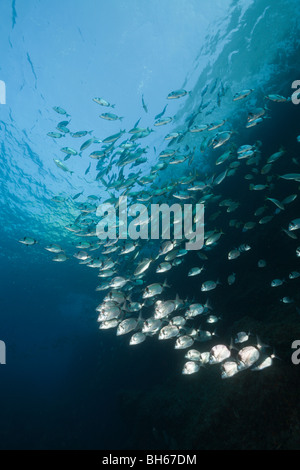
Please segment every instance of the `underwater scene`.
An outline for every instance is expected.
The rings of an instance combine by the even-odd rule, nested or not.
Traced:
[[[300,142],[300,12],[297,0],[51,0],[2,0],[0,4],[0,136],[1,154],[0,177],[0,276],[0,449],[131,450],[271,450],[300,449]]]

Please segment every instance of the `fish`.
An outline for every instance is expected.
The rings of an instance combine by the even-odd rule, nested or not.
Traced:
[[[54,132],[48,132],[47,135],[48,136],[56,139],[64,137],[64,135],[60,133]]]
[[[71,155],[75,156],[79,153],[74,149],[69,147],[63,147],[65,148],[61,148],[61,151],[69,155]]]
[[[247,119],[248,123],[254,122],[258,120],[264,116],[266,112],[266,109],[264,108],[257,108],[252,111],[248,113],[248,115]]]
[[[79,198],[84,192],[85,191],[82,191],[78,193],[71,198],[74,200],[75,200]]]
[[[161,340],[165,340],[173,338],[179,335],[179,331],[180,332],[178,327],[174,325],[167,325],[160,329],[158,339]]]
[[[201,268],[197,267],[193,267],[195,268],[191,268],[188,273],[188,277],[190,277],[198,275],[204,270],[204,267]]]
[[[286,296],[282,298],[279,300],[285,304],[289,304],[294,303],[294,299],[290,297]]]
[[[125,255],[134,251],[137,247],[137,242],[130,241],[126,241],[120,253],[120,255]],[[139,275],[143,273],[144,271],[142,270],[141,272],[137,271],[137,275]],[[147,263],[145,259],[144,262],[147,266]],[[143,265],[140,267],[140,271],[142,269]],[[148,267],[145,269],[146,270]]]
[[[182,372],[183,375],[190,375],[199,371],[200,367],[199,363],[193,361],[189,361],[184,364],[184,366]]]
[[[189,128],[189,132],[194,133],[203,132],[208,129],[208,125],[201,124],[203,125],[195,125]]]
[[[80,148],[80,152],[83,152],[85,150],[96,141],[94,140],[96,139],[92,138],[90,139],[89,139],[82,144]]]
[[[260,357],[260,353],[258,349],[256,347],[252,346],[247,346],[243,348],[238,352],[238,357],[239,361],[238,366],[238,370],[241,370],[246,369],[252,366],[257,362]]]
[[[220,319],[221,321],[221,317],[218,317],[214,315],[209,315],[206,320],[206,323],[211,324],[217,323]]]
[[[66,115],[68,117],[71,115],[67,114],[66,110],[65,110],[62,108],[58,106],[54,106],[56,107],[53,107],[53,110],[57,113],[61,115]]]
[[[205,281],[201,286],[201,291],[205,292],[210,291],[215,289],[219,283],[219,281]]]
[[[148,113],[148,109],[145,103],[144,99],[144,95],[142,95],[142,105],[145,112]]]
[[[181,89],[173,91],[168,94],[167,99],[177,99],[185,96],[191,93],[183,89]]]
[[[160,126],[170,124],[168,123],[172,122],[173,118],[171,117],[164,117],[166,118],[159,119],[154,122],[154,126],[158,127]]]
[[[110,320],[106,320],[101,322],[99,328],[100,329],[107,329],[116,328],[118,326],[119,322],[119,320],[117,319],[112,319]]]
[[[271,95],[266,95],[265,98],[271,101],[278,102],[286,102],[291,100],[290,98],[286,98],[280,95],[276,94],[269,94]]]
[[[224,153],[217,159],[215,164],[218,165],[222,164],[226,161],[228,160],[228,159],[232,154],[233,153],[229,150]]]
[[[168,104],[166,104],[163,110],[163,111],[156,115],[154,119],[155,119],[155,121],[161,118],[163,118],[161,117],[165,114]]]
[[[206,239],[205,244],[206,246],[210,246],[216,243],[220,240],[221,236],[225,234],[221,231],[222,232],[218,232],[214,233]]]
[[[167,283],[165,280],[163,284],[157,283],[152,284],[146,287],[145,290],[142,295],[143,299],[149,298],[158,295],[160,295],[163,291],[165,287],[170,287]]]
[[[282,285],[283,285],[283,284],[285,281],[281,279],[274,279],[271,283],[271,287],[278,287]]]
[[[116,335],[119,336],[127,334],[130,332],[131,332],[136,329],[139,322],[139,320],[134,318],[127,318],[129,319],[125,319],[118,324]]]
[[[221,365],[221,378],[224,379],[232,377],[238,373],[239,371],[239,370],[237,362],[233,361],[226,361],[222,364]]]
[[[145,320],[142,327],[142,333],[146,334],[149,333],[155,333],[160,330],[162,325],[162,321],[160,319],[148,318],[150,319]]]
[[[286,180],[293,180],[299,182],[300,182],[300,174],[298,173],[288,173],[290,174],[285,174],[278,177]]]
[[[62,133],[65,134],[69,134],[70,132],[70,130],[65,126],[59,125],[55,128],[58,130]]]
[[[273,353],[272,355],[267,357],[258,365],[254,367],[251,367],[251,371],[259,371],[271,366],[273,363],[273,359],[276,357]]]
[[[267,197],[266,200],[268,200],[275,204],[280,210],[285,210],[284,204],[281,203],[281,202],[274,198]]]
[[[300,218],[292,220],[289,224],[288,230],[290,231],[294,231],[299,229],[300,227]]]
[[[276,161],[286,153],[284,148],[281,148],[279,151],[271,155],[267,160],[267,162],[268,164],[273,163]]]
[[[219,148],[219,147],[224,145],[231,137],[233,133],[232,131],[225,131],[218,133],[214,138],[212,142],[212,146],[214,149]]]
[[[300,277],[300,273],[298,271],[294,271],[289,274],[289,279],[298,279],[296,278]]]
[[[134,276],[138,276],[142,274],[146,271],[147,271],[152,261],[152,259],[150,258],[146,258],[140,262],[136,268],[134,272]]]
[[[115,114],[111,113],[102,113],[99,117],[106,120],[113,121],[119,120],[122,121],[123,119],[123,117],[119,117]]]
[[[80,138],[86,136],[88,134],[90,134],[94,131],[78,131],[74,133],[71,133],[71,136],[74,138]]]
[[[273,215],[269,215],[271,216],[266,216],[262,218],[259,220],[259,224],[262,225],[270,222],[274,217]]]
[[[52,253],[61,253],[63,251],[61,247],[59,246],[61,245],[54,244],[50,244],[45,247],[45,251],[46,250]]]
[[[185,314],[186,318],[191,318],[195,317],[204,313],[206,309],[206,306],[202,304],[196,303],[198,304],[191,304]]]
[[[226,121],[227,120],[223,119],[221,120],[220,120],[210,124],[207,129],[209,131],[215,130],[224,125]]]
[[[136,332],[138,333],[134,333],[130,339],[129,345],[135,345],[140,344],[146,340],[146,336],[145,334],[141,332]]]
[[[58,159],[54,159],[54,162],[58,168],[62,169],[64,172],[68,172],[72,174],[75,172],[70,170],[69,171],[68,167],[65,166],[63,162],[62,162]]]
[[[176,316],[174,317],[170,320],[170,324],[173,325],[178,326],[176,327],[181,327],[185,325],[187,320],[182,316]]]
[[[87,260],[91,260],[91,259],[89,255],[86,251],[81,250],[81,251],[78,252],[73,255],[75,258],[83,261]]]
[[[93,101],[102,106],[108,107],[115,108],[115,104],[111,104],[104,99],[103,98],[99,98],[95,97],[97,98],[93,98]]]
[[[176,341],[175,344],[175,349],[186,349],[190,347],[194,344],[194,340],[191,336],[185,335],[183,336],[179,336]]]
[[[231,250],[228,254],[228,260],[233,260],[237,258],[241,255],[241,252],[237,249],[233,249],[235,250]]]
[[[292,203],[297,197],[297,194],[293,194],[293,195],[288,196],[280,202],[284,205]]]
[[[234,341],[236,344],[240,344],[248,341],[249,339],[250,333],[240,332],[238,332],[234,340]]]
[[[212,364],[218,364],[224,361],[230,357],[231,355],[231,351],[224,345],[220,344],[213,347],[210,352],[210,356],[209,363]]]
[[[172,264],[169,262],[163,262],[158,265],[156,269],[156,273],[163,273],[170,270],[172,268]]]
[[[55,256],[52,260],[52,261],[57,262],[64,262],[68,259],[65,253],[63,252],[61,252],[56,255],[58,256]]]
[[[228,285],[233,285],[235,283],[236,279],[236,275],[235,273],[231,273],[233,274],[229,275],[227,279]]]
[[[161,319],[170,315],[176,308],[176,302],[171,300],[166,300],[168,301],[156,301],[155,305],[155,309],[154,318],[157,319]]]
[[[86,176],[89,172],[91,168],[91,162],[85,172],[85,174]]]
[[[18,239],[19,243],[23,244],[27,246],[32,246],[38,243],[38,241],[31,237],[29,237],[25,236],[25,237],[19,240]]]
[[[253,185],[255,184],[250,184],[249,187],[250,190],[259,191],[265,190],[268,186],[267,184],[259,184]]]
[[[185,358],[191,360],[189,361],[198,362],[202,362],[201,359],[201,352],[198,352],[200,351],[194,349],[189,349],[185,355]]]
[[[102,142],[105,143],[112,143],[117,141],[125,132],[125,130],[120,130],[120,132],[105,138]]]
[[[236,93],[235,94],[233,97],[233,101],[236,101],[241,100],[249,96],[254,90],[252,89],[247,89]]]

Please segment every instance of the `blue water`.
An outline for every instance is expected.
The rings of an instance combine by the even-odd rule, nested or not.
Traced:
[[[79,214],[71,198],[83,190],[78,202],[86,202],[87,195],[96,195],[102,200],[109,197],[106,188],[96,180],[96,163],[88,157],[89,148],[81,157],[73,157],[64,163],[75,173],[65,173],[54,165],[53,158],[63,159],[60,148],[68,145],[77,148],[85,139],[52,139],[45,135],[66,119],[53,111],[53,106],[61,106],[70,114],[72,131],[87,130],[100,140],[123,129],[129,130],[141,116],[141,126],[153,128],[154,118],[169,103],[165,116],[176,116],[171,125],[156,129],[141,145],[148,145],[147,162],[139,167],[146,176],[165,146],[164,137],[168,132],[184,131],[191,115],[202,108],[197,123],[228,119],[224,128],[236,131],[231,140],[237,146],[262,141],[262,154],[269,156],[283,146],[289,158],[279,161],[274,171],[276,191],[269,196],[281,199],[298,191],[298,183],[276,179],[279,174],[299,172],[299,167],[289,161],[299,156],[299,107],[289,103],[265,102],[264,96],[273,92],[290,98],[292,81],[299,79],[299,10],[297,1],[232,0],[152,0],[70,1],[12,0],[0,4],[1,32],[0,80],[6,83],[6,105],[0,105],[0,135],[1,153],[0,176],[0,267],[0,339],[6,342],[7,364],[0,366],[0,448],[5,449],[95,449],[164,448],[168,449],[229,448],[300,448],[296,431],[300,414],[297,402],[298,370],[290,364],[290,344],[299,334],[299,316],[294,308],[300,304],[298,279],[279,294],[270,288],[270,281],[300,267],[295,252],[298,243],[281,234],[281,228],[299,216],[299,200],[295,202],[270,225],[241,234],[228,228],[228,218],[253,221],[253,212],[265,202],[260,194],[249,193],[244,171],[226,179],[216,190],[216,194],[239,201],[243,212],[222,215],[209,229],[224,228],[224,242],[210,252],[204,279],[220,279],[223,284],[211,297],[215,311],[225,317],[218,330],[218,341],[229,342],[232,335],[241,329],[251,328],[279,351],[282,361],[257,376],[251,372],[238,375],[229,383],[221,380],[216,370],[189,377],[182,377],[183,356],[174,351],[173,344],[152,340],[134,348],[128,346],[129,336],[116,337],[115,330],[99,331],[96,308],[103,296],[94,290],[99,283],[95,270],[82,266],[74,257],[76,237],[65,229]],[[199,151],[203,136],[187,135],[183,144],[196,149],[193,164],[169,165],[158,181],[162,184],[197,170],[200,179],[224,171],[225,165],[215,167],[215,159],[226,149]],[[189,253],[183,268],[176,268],[168,277],[172,287],[168,298],[180,297],[201,300],[199,277],[187,278],[188,269],[202,263],[195,254]],[[268,118],[254,128],[245,129],[247,114],[252,108],[268,105]],[[253,248],[247,259],[241,257],[233,267],[226,262],[226,253],[237,245],[249,242]],[[60,243],[70,258],[64,263],[52,263],[53,256],[43,248],[51,243]],[[183,87],[192,93],[180,100],[166,101],[169,92]],[[125,117],[122,122],[108,122],[98,118],[100,114],[109,111]],[[248,88],[255,90],[246,101],[232,102],[235,92]],[[232,427],[232,437],[224,439],[222,425],[214,433],[215,425],[227,419]],[[115,110],[100,107],[91,100],[98,95],[117,105]],[[233,271],[239,272],[239,282],[232,291],[226,287],[226,278]],[[24,235],[35,238],[40,242],[31,248],[17,243]],[[286,306],[278,301],[283,294],[293,296],[295,304]],[[259,258],[268,259],[267,271],[258,271],[256,267]],[[155,269],[150,269],[146,283],[156,282]],[[247,403],[251,412],[250,420],[241,403]],[[265,429],[257,437],[251,436],[254,429]],[[148,108],[148,114],[142,109],[142,95]],[[59,204],[52,199],[59,196],[66,201]],[[230,421],[238,414],[239,426]],[[209,216],[217,207],[208,209]]]

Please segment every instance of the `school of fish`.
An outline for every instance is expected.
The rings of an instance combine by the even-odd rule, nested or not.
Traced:
[[[84,197],[85,189],[69,198],[78,215],[65,229],[75,237],[76,252],[68,256],[62,247],[54,243],[44,247],[54,255],[53,262],[65,262],[73,256],[81,264],[96,270],[100,281],[96,289],[103,298],[96,308],[100,330],[115,329],[117,336],[128,335],[128,344],[135,346],[151,338],[170,342],[173,348],[184,351],[182,374],[190,375],[209,365],[219,365],[222,378],[229,378],[246,369],[260,371],[271,366],[276,355],[250,332],[238,332],[229,344],[209,344],[217,337],[216,328],[222,318],[213,311],[213,291],[221,284],[230,290],[238,278],[231,268],[237,258],[249,256],[251,252],[251,231],[260,229],[260,225],[271,224],[283,210],[291,213],[289,225],[281,229],[291,242],[295,259],[300,256],[300,248],[297,244],[297,232],[300,228],[300,214],[294,214],[293,205],[298,196],[300,173],[294,172],[294,167],[299,164],[282,148],[271,155],[264,155],[259,141],[238,146],[234,142],[234,132],[226,118],[212,123],[203,122],[201,112],[205,109],[205,105],[187,118],[183,129],[166,133],[161,152],[156,156],[156,150],[143,143],[158,127],[167,126],[174,121],[174,115],[165,117],[169,101],[161,112],[155,115],[152,128],[140,126],[141,117],[129,130],[122,129],[118,132],[100,139],[87,130],[71,130],[72,122],[66,110],[57,106],[52,109],[65,120],[59,122],[55,130],[48,133],[49,138],[69,140],[69,145],[61,148],[64,159],[55,155],[54,164],[62,171],[72,176],[71,164],[73,158],[84,158],[87,162],[86,175],[93,171],[105,198],[94,195]],[[168,273],[182,265],[189,253],[184,247],[184,240],[173,239],[167,240],[130,240],[116,239],[98,240],[96,230],[99,219],[96,214],[99,203],[108,203],[118,208],[119,196],[127,196],[129,207],[139,202],[148,206],[153,203],[161,204],[167,201],[186,201],[205,204],[205,225],[204,246],[194,257],[196,265],[188,270],[186,277],[197,277],[199,288],[193,299],[180,299],[178,294],[168,299]],[[228,227],[249,238],[249,243],[242,242],[225,254],[222,263],[228,263],[228,279],[206,279],[205,273],[210,254],[227,236],[227,227],[218,227],[218,217],[228,212]],[[261,194],[261,205],[255,208],[252,220],[231,219],[230,214],[240,209],[240,201],[222,197],[218,187],[238,173],[244,178],[249,200],[253,192]],[[260,124],[271,114],[263,102],[260,107],[251,110],[245,123],[246,129]],[[300,277],[300,272],[296,268],[280,278],[269,279],[269,287],[278,289]],[[201,173],[201,168],[193,169],[192,163],[209,152],[214,162],[212,172]],[[274,197],[279,179],[289,180],[291,190],[282,201]],[[167,100],[191,99],[193,93],[180,89],[168,93]],[[232,93],[232,101],[238,103],[247,99],[256,90],[248,89]],[[114,109],[115,105],[98,96],[93,101],[98,108]],[[99,113],[99,119],[117,122],[124,118],[111,112]],[[279,159],[286,159],[289,173],[277,175],[276,164]],[[266,96],[265,100],[287,104],[291,99],[276,94]],[[19,242],[29,247],[39,242],[28,235]],[[178,165],[176,175],[163,177],[173,165]],[[257,269],[262,269],[268,264],[266,259],[257,259]],[[150,161],[154,163],[148,172],[138,169]],[[221,84],[218,94],[217,103],[227,92]],[[283,295],[280,302],[288,304],[294,302],[293,298]],[[148,283],[149,272],[156,277],[156,282]],[[225,149],[214,159],[214,149]],[[149,112],[142,95],[142,106],[145,113]],[[64,201],[60,195],[52,200],[60,203]],[[208,87],[201,92],[204,98]],[[196,139],[191,147],[191,138]],[[151,223],[151,216],[145,221]]]

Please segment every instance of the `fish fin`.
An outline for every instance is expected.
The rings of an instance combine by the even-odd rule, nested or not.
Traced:
[[[142,316],[141,310],[140,310],[138,318],[138,324],[145,321],[145,320]]]
[[[276,355],[275,349],[273,349],[273,353],[269,356],[273,359],[282,360],[281,358]]]
[[[229,344],[229,349],[232,350],[233,349],[238,351],[238,349],[234,344],[233,340],[231,337],[230,346]]]
[[[185,302],[181,299],[180,298],[178,294],[176,294],[175,301],[181,303]]]
[[[167,280],[168,279],[165,279],[163,285],[163,287],[171,288],[171,285],[168,285]]]
[[[269,345],[262,343],[262,342],[258,336],[256,335],[257,344],[257,348],[260,350],[270,347]]]
[[[196,335],[193,339],[195,340],[193,341],[202,342],[201,338],[200,338],[197,336]],[[198,336],[198,331],[197,334]]]

